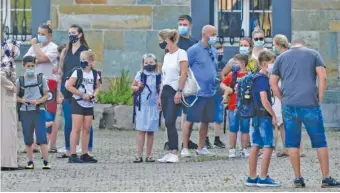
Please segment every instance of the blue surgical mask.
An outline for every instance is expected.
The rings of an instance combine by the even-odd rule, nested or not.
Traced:
[[[215,36],[211,36],[208,41],[208,43],[210,46],[214,46],[217,40],[217,37]]]
[[[257,40],[259,41],[255,41],[254,44],[256,47],[260,47],[264,45],[264,40],[260,41],[262,40]]]
[[[47,37],[42,35],[38,35],[37,39],[39,43],[45,43],[47,41]]]
[[[33,69],[26,69],[26,75],[29,76],[34,76],[35,74],[35,68],[31,68]]]
[[[81,68],[85,68],[89,65],[88,61],[80,61],[80,64]]]
[[[189,27],[185,26],[178,26],[178,30],[180,35],[184,36],[188,35],[190,30],[189,31]]]
[[[79,39],[78,35],[69,35],[69,41],[72,43],[76,43]]]
[[[239,72],[241,69],[239,65],[233,64],[235,65],[233,65],[231,70],[233,71],[231,72]]]
[[[242,47],[239,47],[239,53],[242,54],[248,54],[249,52],[249,48],[244,46],[240,46]]]

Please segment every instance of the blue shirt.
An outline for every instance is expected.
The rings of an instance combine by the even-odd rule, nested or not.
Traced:
[[[252,93],[254,97],[255,106],[258,107],[263,107],[261,100],[260,93],[261,92],[265,91],[267,92],[267,96],[270,103],[272,103],[271,97],[272,99],[270,88],[269,82],[269,78],[267,76],[263,75],[262,75],[255,79],[252,91],[254,93]]]
[[[223,60],[222,60],[218,62],[217,69],[216,77],[215,82],[216,86],[215,84],[216,90],[216,94],[221,95],[225,94],[224,93],[224,91],[220,88],[220,84],[222,80],[220,78],[220,74],[224,68],[226,64],[227,63]]]
[[[214,96],[216,92],[215,83],[216,85],[215,80],[217,72],[216,73],[217,59],[217,50],[214,48],[208,47],[204,45],[200,40],[199,42],[192,46],[187,50],[189,65],[201,89],[198,93],[198,96],[207,97]]]

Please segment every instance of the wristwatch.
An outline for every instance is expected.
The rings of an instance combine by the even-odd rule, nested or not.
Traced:
[[[177,89],[177,93],[178,92],[182,93],[184,91],[181,89]]]

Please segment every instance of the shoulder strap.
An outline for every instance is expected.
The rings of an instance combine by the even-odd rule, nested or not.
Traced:
[[[24,87],[25,85],[24,76],[20,76],[19,79],[19,89],[20,87],[19,91],[19,95],[18,95],[21,99],[24,95]]]
[[[92,69],[92,71],[94,79],[93,90],[95,90],[97,86],[97,83],[98,71],[97,71],[94,69]]]
[[[147,82],[147,77],[144,72],[141,72],[141,75],[140,80],[144,85],[145,86]]]
[[[77,89],[81,86],[83,78],[83,73],[82,69],[78,68],[77,70],[76,68],[77,73],[77,77],[75,86]]]
[[[232,72],[232,81],[230,86],[233,90],[237,82],[237,72]]]
[[[44,94],[43,89],[43,74],[41,73],[40,72],[37,76],[37,80],[40,92],[41,96],[45,95]]]

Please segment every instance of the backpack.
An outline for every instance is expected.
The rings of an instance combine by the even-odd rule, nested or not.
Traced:
[[[270,116],[270,115],[265,109],[261,103],[261,102],[256,101],[253,95],[253,91],[254,81],[258,78],[265,75],[261,73],[253,74],[250,73],[238,81],[236,90],[237,92],[236,100],[237,100],[236,104],[236,108],[235,112],[237,117],[242,118],[251,118],[257,116],[259,117]],[[267,96],[270,96],[270,90],[266,92],[269,92]]]
[[[151,91],[150,87],[146,84],[147,82],[147,75],[143,72],[141,72],[141,81],[143,84],[145,86],[138,91],[137,92],[133,92],[133,119],[133,123],[135,123],[136,109],[137,107],[139,112],[141,108],[141,94],[145,88],[147,88],[149,92],[148,98],[150,96],[151,92]],[[161,74],[157,74],[156,77],[156,88],[158,95],[160,91],[161,78]]]
[[[57,107],[57,96],[56,98],[57,90],[57,84],[58,84],[56,80],[50,79],[48,79],[49,95],[47,102],[47,111],[52,113],[56,113]]]
[[[75,70],[77,73],[77,78],[74,86],[77,90],[82,86],[83,78],[83,73],[82,68],[78,67],[77,67],[72,70],[71,71],[66,78],[66,80],[70,80],[69,79],[72,75]],[[92,70],[94,80],[93,89],[94,90],[95,90],[97,86],[97,80],[96,82],[99,73],[98,72],[97,70],[93,69]],[[66,89],[65,88],[64,99],[68,100],[66,101],[71,101],[73,94],[74,93],[72,93]],[[86,95],[86,91],[85,89],[85,93]]]
[[[40,72],[37,76],[37,84],[25,86],[25,81],[24,76],[20,76],[19,79],[19,90],[18,97],[22,98],[24,96],[25,92],[25,88],[34,87],[39,87],[39,89],[41,96],[44,96],[43,85],[43,74],[41,73]],[[21,115],[20,114],[20,109],[22,105],[22,103],[17,102],[17,109],[18,115]],[[45,107],[46,109],[46,101],[45,103],[37,105],[36,106],[36,110],[39,110],[41,106]],[[20,120],[20,116],[19,116],[19,120]]]

